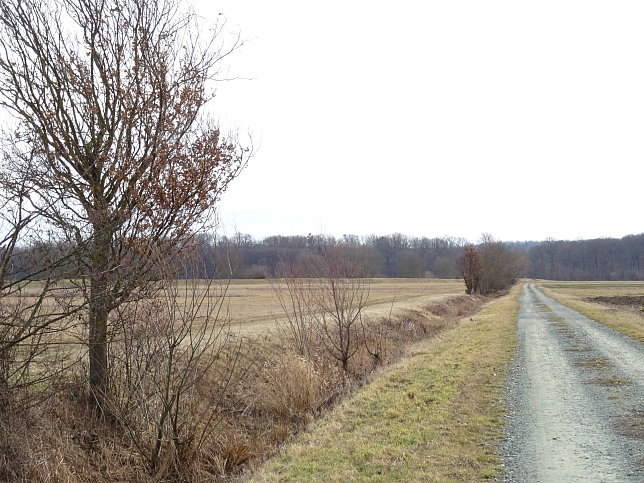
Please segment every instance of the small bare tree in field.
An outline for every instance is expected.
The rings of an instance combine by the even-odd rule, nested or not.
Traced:
[[[369,285],[367,280],[361,277],[357,267],[344,254],[340,247],[328,246],[321,246],[320,254],[312,259],[312,265],[316,274],[316,285],[313,290],[311,296],[313,307],[313,318],[321,340],[328,353],[342,365],[343,370],[347,373],[349,361],[360,347],[360,333],[362,318],[362,311],[367,305],[369,293]]]
[[[101,409],[109,406],[109,380],[108,339],[110,314],[137,295],[155,279],[153,253],[163,252],[168,259],[176,256],[202,223],[209,221],[214,203],[244,166],[250,153],[233,138],[227,138],[203,111],[215,94],[210,88],[222,59],[241,45],[238,40],[226,48],[218,40],[221,24],[208,31],[199,29],[195,14],[181,10],[178,0],[7,0],[0,2],[0,105],[14,117],[17,125],[4,139],[31,157],[6,155],[3,170],[11,186],[24,187],[38,196],[32,198],[40,226],[74,246],[81,288],[88,312],[89,381],[93,400]],[[12,174],[29,172],[30,176],[21,183],[10,179]]]
[[[360,269],[346,254],[341,247],[323,243],[318,248],[318,253],[310,253],[304,260],[300,261],[301,269],[286,264],[282,281],[274,286],[287,321],[281,329],[300,355],[310,357],[314,347],[321,345],[330,357],[340,363],[345,372],[349,370],[349,360],[359,350],[362,330],[362,312],[367,303],[369,294],[369,285],[367,280],[361,277]],[[301,277],[301,273],[306,273],[308,277]]]
[[[464,248],[463,252],[457,260],[457,267],[463,278],[466,286],[466,293],[470,294],[479,291],[480,278],[483,270],[483,263],[480,255],[474,246],[471,245]]]

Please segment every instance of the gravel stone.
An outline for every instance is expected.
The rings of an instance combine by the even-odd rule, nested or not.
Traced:
[[[521,306],[517,330],[518,342],[513,363],[509,372],[506,395],[507,418],[506,437],[499,449],[506,472],[502,481],[559,482],[589,481],[598,482],[644,482],[644,344],[594,321],[546,296],[532,284],[525,284],[520,300]]]

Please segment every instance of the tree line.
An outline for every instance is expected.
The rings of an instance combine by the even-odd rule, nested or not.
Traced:
[[[325,246],[341,247],[344,253],[359,266],[361,275],[368,277],[401,278],[458,278],[459,274],[454,262],[461,251],[469,243],[465,239],[448,237],[436,238],[416,238],[398,234],[379,236],[373,235],[364,237],[346,236],[340,238],[324,235],[292,236],[273,236],[258,240],[247,234],[237,234],[229,237],[202,233],[191,240],[186,240],[174,262],[185,266],[183,255],[199,258],[199,264],[190,264],[190,272],[181,272],[181,276],[205,279],[220,277],[243,279],[275,278],[279,276],[283,265],[306,265],[305,261],[310,253],[319,253]],[[44,274],[62,277],[70,274],[48,261],[64,257],[66,253],[73,253],[76,248],[73,243],[38,240],[21,246],[12,255],[13,274],[19,279],[38,274],[41,278]],[[302,273],[307,273],[307,269],[302,267]]]
[[[528,251],[530,264],[526,275],[533,278],[560,280],[644,280],[644,234],[625,236],[621,238],[603,238],[587,240],[577,240],[573,241],[548,239],[530,246]]]
[[[465,239],[452,237],[410,237],[403,234],[334,237],[326,235],[288,236],[278,235],[256,240],[252,235],[239,233],[232,236],[200,235],[190,242],[199,255],[200,263],[181,275],[196,278],[228,277],[241,279],[276,278],[283,263],[292,265],[304,260],[308,252],[319,252],[323,246],[340,246],[361,268],[361,273],[368,277],[401,278],[457,278],[462,276],[457,259],[469,245],[480,248],[490,241],[489,235],[485,235],[474,245]],[[620,239],[608,238],[575,241],[547,239],[543,241],[501,242],[505,247],[514,253],[512,271],[520,277],[560,280],[644,280],[644,234],[626,236]],[[69,273],[50,261],[63,258],[74,250],[73,244],[39,240],[16,247],[12,255],[13,274],[17,279],[59,272],[60,277]],[[519,274],[514,265],[521,267]]]
[[[293,236],[272,236],[257,241],[251,235],[237,234],[231,237],[202,236],[198,242],[199,259],[207,261],[194,276],[207,277],[224,273],[229,274],[233,278],[273,278],[279,275],[283,263],[292,266],[297,264],[306,265],[305,261],[310,253],[319,253],[324,247],[333,246],[341,247],[346,256],[359,266],[361,275],[366,277],[409,278],[433,277],[440,278],[455,278],[460,276],[453,261],[468,243],[465,239],[448,237],[438,238],[416,238],[398,234],[379,236],[374,235],[363,237],[345,235],[340,238],[323,235]],[[306,274],[306,268],[301,272]]]
[[[480,249],[487,246],[488,258],[487,266],[491,266],[490,243],[501,244],[513,255],[503,261],[514,278],[523,277],[557,280],[644,280],[644,234],[630,235],[618,239],[608,238],[575,241],[547,239],[542,241],[502,242],[484,234],[475,245],[465,239],[452,237],[410,237],[403,234],[334,237],[326,235],[290,236],[277,235],[258,240],[248,234],[238,233],[232,236],[202,234],[184,244],[192,245],[185,253],[198,253],[199,264],[190,264],[190,271],[181,271],[181,277],[198,278],[228,277],[238,279],[278,278],[282,266],[303,263],[310,252],[316,253],[326,246],[339,246],[361,268],[360,273],[366,277],[401,278],[458,278],[462,276],[459,258],[468,246]],[[29,276],[39,278],[69,276],[69,266],[51,262],[74,254],[76,248],[72,243],[39,240],[28,243],[24,243],[13,250],[11,259],[14,279],[22,279]],[[178,256],[175,261],[185,265],[185,260]]]
[[[606,238],[586,240],[554,240],[511,242],[497,240],[485,233],[474,245],[465,239],[452,237],[411,237],[398,233],[384,236],[371,235],[366,237],[350,236],[336,237],[321,235],[295,236],[273,236],[258,240],[247,234],[238,234],[228,237],[202,237],[198,243],[202,260],[213,260],[201,268],[203,276],[223,272],[215,268],[224,254],[232,278],[272,278],[278,276],[281,264],[285,262],[292,264],[304,258],[309,251],[319,251],[321,246],[341,246],[362,269],[363,276],[393,278],[457,278],[462,276],[459,258],[468,246],[475,247],[486,260],[487,273],[496,272],[495,279],[516,279],[522,277],[558,280],[644,280],[644,234],[630,235],[620,238]],[[497,275],[505,271],[505,276]]]

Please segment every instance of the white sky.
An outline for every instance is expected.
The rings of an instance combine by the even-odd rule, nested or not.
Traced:
[[[258,238],[276,234],[382,235],[397,232],[412,236],[454,236],[476,241],[483,231],[503,240],[594,238],[644,232],[642,206],[644,139],[644,2],[638,1],[335,1],[306,1],[196,0],[199,12],[213,19],[222,11],[229,31],[240,31],[247,44],[229,60],[230,75],[254,79],[219,83],[216,105],[223,126],[235,126],[243,137],[249,131],[260,148],[242,175],[233,182],[221,202],[221,215],[226,231],[248,233]]]

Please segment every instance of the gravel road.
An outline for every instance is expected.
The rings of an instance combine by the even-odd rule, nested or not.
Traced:
[[[572,310],[546,296],[532,284],[525,284],[523,290],[517,331],[518,345],[508,381],[507,398],[507,437],[501,445],[500,451],[506,471],[504,481],[537,482],[569,482],[573,481],[612,482],[644,481],[644,345]]]

